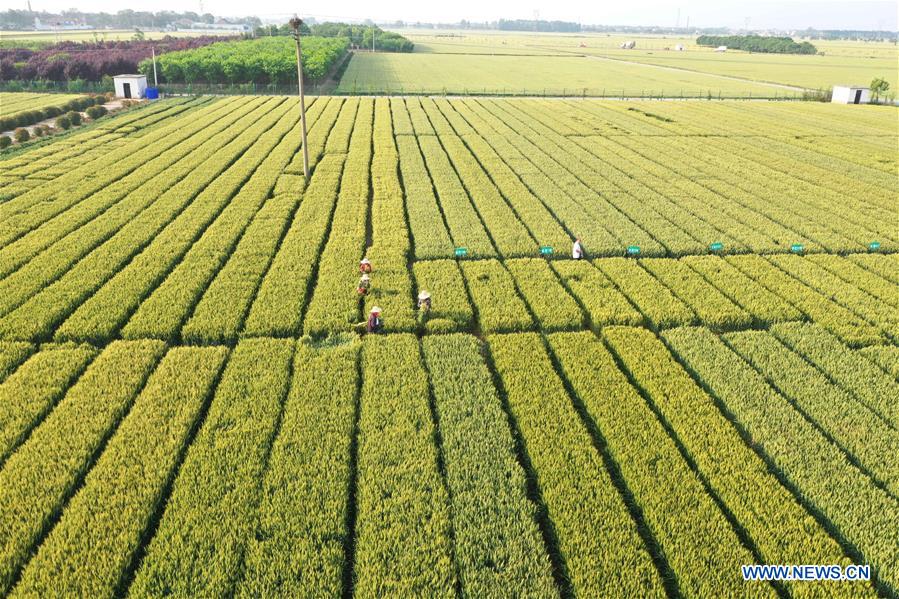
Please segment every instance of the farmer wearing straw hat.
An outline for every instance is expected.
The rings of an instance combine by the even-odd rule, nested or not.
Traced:
[[[368,274],[363,274],[360,279],[359,283],[357,287],[357,293],[360,295],[365,295],[368,293],[370,286],[370,278]]]
[[[371,309],[366,328],[368,333],[379,333],[383,327],[383,320],[381,317],[381,308],[377,306],[373,306]]]
[[[423,312],[428,312],[431,308],[431,297],[428,291],[422,290],[418,295],[418,308]]]
[[[361,273],[366,274],[371,273],[372,269],[371,263],[368,258],[363,258],[360,262],[359,269]]]

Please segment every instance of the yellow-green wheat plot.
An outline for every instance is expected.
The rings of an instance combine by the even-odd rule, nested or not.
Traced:
[[[309,180],[303,174],[298,101],[290,97],[176,98],[150,103],[48,143],[0,156],[0,596],[356,596],[890,597],[899,589],[899,472],[894,454],[899,420],[899,257],[896,107],[783,102],[333,96],[308,98]],[[556,70],[557,84],[617,69],[637,73],[621,61],[565,56],[544,36],[520,35],[492,60],[496,85],[517,85],[523,68]],[[352,64],[405,62],[394,80],[474,87],[463,68],[481,56],[437,51],[501,47],[503,38],[427,38],[432,50],[407,56],[357,55]],[[739,568],[749,564],[869,564],[871,580],[745,582]],[[642,65],[659,89],[696,76]],[[357,293],[362,258],[372,262],[368,294]],[[380,333],[364,332],[373,307],[382,308]],[[584,256],[571,257],[576,238]]]

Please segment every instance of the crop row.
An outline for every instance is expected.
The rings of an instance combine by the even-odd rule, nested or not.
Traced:
[[[107,188],[70,210],[64,212],[0,250],[0,268],[7,273],[19,267],[3,280],[0,286],[4,291],[4,301],[0,303],[0,313],[6,313],[52,282],[79,260],[104,243],[130,222],[146,222],[147,215],[153,213],[152,206],[184,191],[188,184],[181,182],[202,165],[210,166],[203,153],[196,151],[169,167],[167,173],[143,185],[116,202],[117,191]],[[219,150],[237,135],[236,127],[217,132],[212,120],[200,119],[210,126],[212,136],[204,143],[187,143],[188,150]],[[251,110],[234,114],[234,120],[212,113],[208,118],[222,121],[222,127],[239,123],[240,117],[251,119],[255,116]],[[206,175],[212,177],[228,165],[222,164],[219,169]],[[114,203],[110,208],[106,205],[111,196]],[[207,179],[195,178],[201,184]],[[171,216],[163,213],[162,218]],[[31,260],[23,264],[31,256]]]
[[[274,186],[274,197],[266,200],[243,234],[233,252],[204,291],[200,300],[181,332],[182,339],[196,343],[229,341],[238,337],[257,291],[302,200],[302,192],[295,188],[279,191],[283,179],[295,176],[282,173]],[[320,113],[309,130],[310,162],[315,166],[318,162],[326,139],[338,112],[332,111],[330,117],[324,112]],[[283,162],[296,147],[290,140],[293,135],[292,131],[282,141],[273,154],[281,154],[277,159]],[[261,173],[259,183],[263,188],[270,184],[270,172]],[[305,179],[300,178],[300,189],[305,190]],[[278,165],[272,165],[273,173]]]
[[[445,109],[456,112],[468,121],[488,145],[493,148],[549,210],[557,214],[574,236],[583,238],[588,251],[612,255],[619,253],[629,244],[640,245],[646,255],[662,254],[666,249],[658,244],[614,204],[610,193],[602,193],[606,184],[586,179],[580,180],[556,161],[564,159],[564,153],[558,148],[536,146],[523,139],[499,119],[473,111],[464,103],[453,103]],[[575,169],[581,166],[573,160],[572,164]],[[546,154],[545,149],[553,150],[552,155]],[[584,172],[584,177],[591,177],[590,173]]]
[[[160,266],[180,256],[193,240],[224,207],[283,134],[276,128],[265,131],[281,119],[286,126],[292,117],[287,115],[287,107],[281,105],[280,110],[264,115],[222,150],[208,159],[208,163],[202,172],[214,180],[209,182],[194,177],[181,180],[139,218],[131,221],[61,277],[0,320],[0,335],[23,335],[29,337],[49,336],[56,324],[111,279],[83,310],[89,313],[92,305],[112,306],[116,313],[105,314],[100,320],[115,320],[127,317],[130,304],[119,304],[118,298],[127,297],[128,289],[140,289],[146,277],[158,276]],[[144,278],[131,279],[128,275],[135,272],[144,272]],[[252,141],[260,151],[245,153]],[[127,261],[138,253],[145,258],[132,261],[123,269]],[[214,175],[227,169],[225,176]]]
[[[899,387],[893,379],[876,366],[849,349],[836,337],[819,326],[811,323],[782,323],[771,327],[770,331],[783,343],[801,355],[820,371],[888,423],[895,429],[899,426],[899,406],[890,399],[899,395]],[[892,348],[898,346],[874,346],[870,349]]]
[[[893,494],[897,495],[897,469],[896,460],[888,448],[896,446],[899,439],[895,430],[875,413],[849,393],[832,384],[828,379],[800,356],[788,350],[767,331],[747,331],[724,336],[726,343],[766,378],[768,382],[822,430],[831,439],[858,463],[860,467]]]
[[[94,356],[95,351],[88,346],[63,345],[37,352],[14,371],[0,386],[0,464],[2,464],[38,423],[50,412],[72,381],[76,379]]]
[[[855,242],[833,232],[821,217],[821,205],[807,206],[786,187],[775,192],[763,190],[757,174],[748,170],[728,185],[719,184],[718,177],[739,164],[726,157],[730,151],[729,140],[712,142],[722,146],[722,152],[709,152],[692,141],[697,138],[671,136],[663,145],[657,138],[640,136],[620,137],[574,137],[576,144],[551,127],[559,115],[544,103],[522,102],[509,103],[482,101],[482,105],[527,136],[529,129],[533,129],[533,143],[562,151],[552,156],[563,156],[566,150],[591,165],[609,181],[632,193],[640,191],[642,185],[648,185],[656,195],[670,197],[674,204],[657,199],[653,204],[659,213],[684,230],[704,239],[710,232],[689,216],[690,212],[722,231],[720,242],[726,239],[727,232],[758,250],[785,248],[792,242],[802,241],[802,236],[789,233],[797,227],[815,239],[824,240],[834,249],[859,249],[880,232],[888,246],[893,236],[883,228],[884,218],[868,218],[860,205],[854,213],[856,222],[866,222],[867,229],[860,228],[854,222],[838,219],[839,231],[853,235]],[[594,119],[601,114],[606,118],[612,111],[604,104],[601,109],[590,103],[577,103],[578,110]],[[591,187],[613,193],[615,188],[595,178]],[[649,225],[649,230],[657,233],[667,242],[668,238],[659,227],[664,224],[657,220]],[[729,216],[725,220],[705,206],[712,206]],[[584,135],[582,130],[568,129],[566,134]],[[700,173],[694,183],[688,176],[691,171]],[[706,173],[707,161],[719,165]],[[816,192],[804,189],[804,199]],[[674,148],[690,143],[678,153]],[[763,204],[756,197],[771,198]],[[778,222],[787,224],[792,228],[784,229]],[[508,137],[515,133],[508,131],[502,135]],[[782,178],[781,173],[775,172],[775,179]],[[578,173],[576,166],[571,166],[571,172]],[[625,174],[632,180],[621,179]]]
[[[694,195],[705,195],[688,177],[691,172],[696,172],[696,183],[728,199],[720,208],[727,212],[735,208],[743,214],[733,213],[733,217],[742,219],[750,226],[775,239],[763,247],[753,249],[762,250],[787,247],[792,234],[777,223],[788,225],[791,230],[804,231],[806,235],[843,249],[860,248],[840,236],[835,237],[821,216],[820,210],[806,210],[802,201],[815,193],[809,190],[798,199],[789,187],[779,188],[770,184],[770,177],[759,178],[759,168],[767,168],[767,164],[760,164],[754,169],[746,169],[737,177],[732,177],[729,172],[740,165],[727,157],[733,145],[741,142],[734,140],[711,140],[722,152],[709,152],[706,138],[679,137],[666,140],[665,144],[656,143],[651,137],[635,139],[615,138],[592,139],[600,145],[618,154],[622,146],[637,150],[641,156],[638,160],[642,165],[658,162],[658,167],[677,186]],[[747,148],[746,155],[754,156],[759,152]],[[793,233],[794,242],[802,242],[802,237]],[[795,214],[798,208],[804,216]],[[862,235],[864,245],[869,241]]]
[[[370,211],[371,239],[366,255],[378,269],[375,284],[365,298],[363,316],[367,315],[372,307],[376,305],[392,316],[385,324],[385,330],[409,332],[416,327],[412,307],[413,286],[408,262],[411,251],[410,236],[404,209],[405,203],[399,175],[397,147],[393,136],[390,105],[387,99],[379,99],[374,102],[373,151],[371,167],[371,180],[372,194]]]
[[[772,292],[788,301],[808,316],[815,322],[823,326],[838,336],[842,340],[852,346],[873,344],[881,341],[883,337],[879,331],[860,317],[786,273],[764,257],[756,255],[744,255],[742,256],[727,256],[725,260]]]
[[[506,114],[502,119],[476,102],[464,102],[455,106],[465,114],[472,114],[487,120],[501,138],[505,138],[531,159],[556,185],[570,190],[571,196],[581,202],[587,210],[595,206],[606,206],[606,214],[599,215],[600,221],[617,239],[614,251],[609,252],[600,245],[596,251],[611,255],[619,253],[623,247],[634,244],[646,248],[643,253],[655,256],[665,250],[675,254],[697,253],[719,235],[709,231],[694,217],[652,191],[642,183],[601,160],[572,141],[550,131],[535,131],[532,123],[525,123]],[[580,232],[589,251],[596,242]],[[705,232],[701,234],[696,232],[697,226]],[[494,110],[493,103],[484,103]],[[488,137],[488,143],[493,143],[493,137]]]
[[[329,235],[318,261],[318,275],[313,293],[303,323],[303,332],[317,336],[343,331],[360,321],[360,300],[354,291],[359,275],[358,265],[364,254],[369,210],[370,167],[372,158],[373,100],[364,99],[359,102],[352,136],[340,184],[340,189],[331,222]]]
[[[160,255],[152,250],[160,245],[155,239],[137,259],[137,263],[126,267],[125,274],[117,275],[93,297],[80,307],[57,331],[57,335],[79,338],[104,338],[116,332],[135,310],[141,301],[141,311],[152,311],[153,306],[159,304],[158,298],[165,295],[165,289],[172,285],[165,283],[144,302],[149,289],[148,282],[155,286],[166,265],[177,256],[177,248],[170,243],[165,244],[170,253]],[[165,297],[165,311],[155,311],[155,332],[164,337],[171,329],[167,327],[172,319],[181,316],[178,308],[191,299],[189,281],[182,278],[178,298]],[[251,198],[265,192],[266,186],[260,182],[264,176],[270,176],[273,168],[259,168],[230,203],[230,207],[219,218],[218,223],[231,211],[240,206],[242,198]],[[197,261],[186,257],[179,267],[182,273],[190,264],[193,278],[200,278],[206,273]],[[207,247],[206,258],[220,257],[219,253],[212,251]],[[264,165],[273,163],[283,166],[284,158],[279,163],[269,157]],[[165,228],[159,237],[162,241],[172,233],[166,234]],[[181,229],[167,229],[177,231],[186,236],[188,231]],[[197,256],[201,251],[193,251],[187,256]],[[284,155],[283,142],[279,147]],[[147,274],[138,275],[139,269]],[[201,194],[195,201],[203,200]],[[148,263],[153,270],[146,270]],[[224,240],[216,239],[217,244]]]
[[[706,394],[668,352],[660,341],[646,330],[617,327],[604,330],[603,335],[636,384],[647,394],[662,420],[669,428],[710,489],[727,508],[730,515],[747,537],[750,545],[764,563],[803,561],[811,557],[830,563],[839,559],[841,552],[820,526],[812,525],[803,509],[770,471],[764,462],[732,426],[713,398]],[[710,363],[717,364],[721,358],[716,352],[710,352],[703,357]],[[736,377],[727,380],[742,386],[742,378]],[[823,591],[809,588],[810,595]]]
[[[103,151],[125,141],[124,134],[140,130],[211,102],[211,98],[184,98],[170,99],[133,108],[100,123],[88,130],[82,130],[60,139],[49,145],[31,148],[28,153],[9,157],[3,161],[7,168],[0,177],[0,181],[26,181],[33,178],[39,181],[52,179],[68,172],[72,166],[80,166],[103,157]]]
[[[314,167],[323,155],[330,138],[330,134],[334,131],[337,121],[346,103],[342,98],[320,98],[315,100],[311,107],[307,106],[307,123],[313,115],[314,110],[319,106],[318,120],[323,128],[317,134],[314,127],[310,127],[308,136],[310,169]],[[287,192],[302,192],[308,183],[305,179],[303,167],[303,152],[298,151],[289,164],[284,170],[274,191],[276,195]],[[283,187],[286,182],[298,183],[299,187]]]
[[[787,485],[794,489],[805,505],[823,518],[841,541],[858,554],[852,558],[871,564],[879,580],[889,588],[897,589],[897,557],[894,543],[885,538],[882,531],[896,528],[899,523],[899,503],[850,461],[846,454],[767,383],[764,377],[732,351],[723,341],[707,330],[684,328],[664,332],[662,336],[678,356],[721,403],[722,408],[749,439],[761,449]],[[753,489],[745,494],[751,498],[757,491]]]
[[[226,138],[221,133],[260,106],[256,103],[240,103],[233,112],[228,105],[220,105],[217,110],[198,110],[196,128],[182,124],[178,131],[186,130],[186,134],[193,134],[196,138],[183,141],[183,151],[174,150],[149,159],[147,163],[120,179],[117,184],[101,189],[86,199],[70,207],[48,208],[45,214],[34,214],[41,220],[32,222],[33,227],[0,249],[0,274],[8,274],[34,256],[64,238],[79,233],[79,228],[88,227],[95,228],[100,235],[109,230],[107,222],[120,225],[123,214],[131,218],[149,202],[146,196],[157,197],[177,181],[160,174],[165,170],[187,173],[202,160],[190,156],[191,152],[208,143],[212,148],[212,142]],[[149,194],[147,177],[155,177],[153,181],[159,189],[155,194]],[[57,181],[46,183],[46,188],[53,188]],[[236,130],[231,130],[230,137],[236,136]],[[201,130],[209,136],[197,135]],[[178,135],[174,129],[171,134]]]
[[[739,250],[744,246],[740,238],[731,236],[737,222],[734,218],[722,215],[720,206],[716,205],[712,198],[705,198],[692,193],[674,193],[666,175],[660,175],[654,164],[640,163],[637,171],[631,169],[631,158],[626,150],[621,149],[613,154],[595,151],[600,140],[592,140],[585,148],[593,153],[586,157],[590,163],[603,170],[606,180],[604,187],[609,188],[609,182],[614,183],[613,194],[616,187],[627,194],[623,202],[637,201],[643,206],[652,206],[659,215],[679,229],[684,238],[686,252],[692,242],[686,241],[687,237],[697,240],[717,240]],[[538,125],[539,121],[529,114],[520,114],[516,106],[483,101],[480,105],[537,145],[542,137],[549,136],[557,139],[563,152],[568,144],[565,138],[544,130]],[[568,168],[572,172],[578,174],[583,170],[573,161]],[[661,219],[655,225],[668,226]],[[589,172],[583,172],[582,177],[590,176]]]
[[[418,288],[427,290],[431,293],[433,301],[429,317],[426,324],[426,330],[430,332],[445,332],[470,329],[474,320],[474,316],[465,283],[457,261],[451,260],[430,260],[413,263],[413,272]]]
[[[894,379],[899,380],[899,346],[890,345],[888,346],[873,346],[857,350],[860,354],[864,356],[873,363],[879,366],[882,370],[891,375]]]
[[[736,591],[738,582],[728,571],[732,564],[748,558],[731,526],[705,488],[703,480],[683,459],[675,443],[647,404],[617,367],[611,355],[592,333],[559,334],[549,336],[549,342],[564,374],[582,405],[589,423],[596,428],[627,486],[649,530],[677,580],[678,591],[688,597],[727,593],[726,588]],[[708,565],[721,576],[713,578],[695,565],[702,561],[701,555],[708,555],[710,560],[721,560],[720,565]]]
[[[355,596],[374,597],[389,595],[453,596],[458,574],[453,559],[449,502],[446,488],[440,472],[438,451],[433,442],[435,431],[429,404],[428,380],[416,338],[407,334],[367,337],[363,348],[362,369],[364,373],[379,373],[374,377],[365,377],[361,389],[358,428],[358,446],[353,588]]]
[[[510,416],[521,442],[524,462],[531,470],[539,501],[552,525],[559,558],[564,563],[565,577],[574,594],[586,596],[603,596],[634,593],[659,597],[664,594],[662,580],[619,493],[562,383],[556,374],[537,334],[491,335],[488,340],[491,357],[501,381]]]
[[[525,474],[516,458],[515,446],[505,413],[480,352],[480,343],[472,336],[455,334],[427,337],[422,343],[434,398],[435,412],[442,444],[452,515],[455,560],[458,565],[463,593],[467,596],[551,596],[555,594],[550,561],[537,525],[535,508],[527,498]]]
[[[81,487],[68,503],[63,513],[23,571],[10,596],[54,595],[70,593],[86,596],[110,596],[120,591],[121,582],[141,543],[144,532],[157,511],[181,457],[182,450],[197,422],[228,352],[227,348],[175,348],[167,353],[149,379],[130,410],[108,442],[97,461],[87,474]]]
[[[238,190],[211,223],[205,224],[201,234],[187,227],[180,227],[181,243],[166,239],[166,231],[162,232],[132,264],[140,263],[140,269],[130,273],[132,295],[126,300],[120,298],[120,303],[136,306],[140,296],[145,298],[121,331],[125,338],[152,337],[166,339],[174,339],[202,294],[224,265],[271,192],[277,175],[289,161],[296,149],[296,135],[299,131],[298,119],[291,111],[284,115],[256,142],[260,149],[256,164],[249,165],[245,171],[230,169],[223,178],[231,184],[239,177],[245,178]],[[139,289],[138,281],[147,286]],[[103,322],[111,322],[107,315]],[[100,313],[110,311],[99,308]],[[98,321],[92,328],[97,329]]]
[[[770,234],[777,234],[775,246],[760,249],[786,248],[790,243],[802,242],[804,238],[829,251],[844,250],[857,251],[879,236],[874,232],[860,229],[853,224],[835,217],[828,211],[822,211],[820,206],[810,206],[803,200],[807,195],[796,197],[791,190],[792,180],[786,181],[779,185],[766,179],[759,180],[757,172],[760,168],[749,169],[721,157],[721,152],[712,152],[689,141],[677,141],[672,146],[680,151],[678,157],[671,156],[671,168],[681,169],[683,162],[701,168],[703,180],[708,179],[708,187],[718,193],[765,215],[765,221],[773,221],[787,227],[786,233],[781,227],[769,229]],[[646,153],[657,152],[654,145],[646,143]],[[828,217],[822,218],[825,213]]]
[[[362,163],[367,165],[370,158],[370,139],[363,133],[361,138],[355,140],[354,151],[347,155],[348,146],[343,146],[343,137],[353,129],[345,125],[352,122],[359,108],[359,101],[344,102],[328,137],[324,151],[324,158],[318,163],[313,177],[305,188],[302,201],[261,285],[247,317],[245,332],[251,335],[296,335],[300,330],[304,306],[313,290],[315,273],[329,232],[343,182],[343,174],[347,175],[348,187],[345,193],[353,200],[360,193],[367,195],[367,179],[364,192],[348,173],[347,169],[352,159],[356,178],[363,174],[360,170]],[[344,289],[345,297],[352,297],[352,287]],[[356,262],[348,266],[349,272],[356,272]],[[359,142],[367,138],[367,143]]]
[[[535,240],[522,222],[491,182],[477,161],[465,146],[461,139],[455,136],[441,136],[439,140],[479,213],[499,252],[505,256],[521,256],[532,255],[539,246],[543,245],[540,240]]]
[[[341,344],[318,347],[299,341],[293,361],[293,377],[277,436],[272,445],[268,466],[261,483],[255,529],[246,541],[245,564],[236,594],[245,597],[270,596],[277,593],[286,596],[305,596],[313,594],[336,596],[342,592],[346,551],[352,531],[348,527],[351,496],[351,455],[360,382],[358,365],[361,343],[356,339]]]
[[[733,563],[838,563],[869,560],[883,589],[894,588],[890,542],[881,535],[899,516],[895,499],[866,472],[888,479],[892,460],[852,449],[863,448],[852,429],[862,427],[873,440],[888,437],[877,409],[850,423],[866,404],[893,395],[898,384],[880,371],[817,325],[788,322],[762,332],[717,335],[703,328],[668,329],[661,335],[690,371],[683,370],[656,335],[642,328],[614,326],[591,332],[488,334],[487,347],[499,394],[475,337],[462,335],[411,336],[335,336],[324,342],[248,338],[237,343],[220,379],[226,348],[166,348],[158,341],[115,341],[98,354],[83,345],[48,346],[24,361],[0,385],[18,419],[29,393],[44,406],[0,467],[0,591],[16,596],[68,592],[91,594],[293,594],[353,592],[365,596],[461,590],[465,594],[602,594],[623,588],[649,596],[719,594],[746,590]],[[519,273],[541,269],[538,282],[564,262],[463,261],[460,267],[498,266],[515,290]],[[827,596],[828,588],[819,585],[787,585],[791,596]],[[774,595],[772,587],[757,585],[752,593]],[[856,594],[872,594],[868,585],[854,585]],[[523,292],[533,315],[541,312]],[[32,348],[8,345],[18,355]],[[810,385],[794,384],[793,372]]]
[[[414,246],[415,256],[419,258],[432,258],[451,257],[454,245],[449,235],[440,206],[437,201],[436,195],[415,137],[410,135],[398,135],[396,139],[403,187],[405,194],[407,215]],[[398,109],[394,108],[392,114],[397,115]],[[394,127],[396,127],[396,116],[394,116]]]
[[[133,596],[173,594],[192,595],[222,595],[230,593],[239,575],[247,542],[254,535],[256,512],[268,455],[290,381],[289,373],[294,350],[292,340],[254,339],[240,342],[230,356],[202,425],[186,453],[165,505],[165,511],[140,563],[128,592]]]
[[[840,226],[841,231],[852,234],[863,246],[872,234],[883,239],[885,247],[896,248],[896,233],[887,224],[893,213],[892,209],[872,204],[870,198],[879,198],[883,201],[890,197],[889,188],[881,188],[867,183],[868,177],[854,179],[809,163],[808,159],[790,156],[793,152],[774,152],[761,141],[728,140],[734,150],[749,157],[747,161],[761,171],[758,176],[762,176],[775,189],[782,192],[791,200],[803,199],[809,206],[823,210],[831,210],[833,205],[839,204],[841,209],[834,222]],[[723,140],[713,140],[713,147],[721,147]],[[853,188],[853,193],[847,195],[846,188]]]
[[[34,345],[26,342],[0,342],[0,383],[10,374],[35,351]]]
[[[497,191],[508,201],[509,205],[540,246],[564,248],[573,241],[559,220],[570,230],[584,231],[585,235],[591,225],[589,218],[579,210],[573,208],[573,202],[566,203],[567,210],[562,210],[557,200],[554,211],[550,211],[545,204],[529,190],[516,173],[482,137],[471,133],[462,135],[467,130],[457,125],[457,129],[449,129],[448,134],[458,132],[458,136],[441,136],[449,141],[447,147],[456,156],[469,162],[474,171],[473,161],[477,162],[493,183],[489,185],[482,175],[473,195],[478,196],[482,191],[493,194]],[[432,120],[441,119],[450,126],[435,100],[425,100],[426,109]],[[534,247],[528,247],[525,253],[533,253]],[[466,146],[468,154],[464,153],[460,141]]]
[[[789,274],[839,304],[846,307],[895,341],[899,341],[899,310],[887,303],[877,300],[868,293],[809,260],[805,260],[798,256],[790,255],[777,255],[769,257],[770,261]]]
[[[436,136],[420,136],[417,141],[439,201],[440,207],[452,239],[457,247],[466,247],[471,256],[488,257],[496,255],[496,249],[486,228]]]
[[[310,293],[314,268],[324,242],[336,199],[346,156],[338,154],[324,155],[317,166],[314,175],[304,191],[302,200],[290,226],[259,287],[246,319],[244,330],[247,335],[274,336],[295,335],[299,333],[303,309]]]
[[[29,437],[9,458],[0,473],[0,593],[7,593],[21,567],[26,563],[38,541],[60,515],[64,505],[90,467],[97,452],[118,422],[129,409],[140,388],[164,351],[163,343],[157,341],[113,342],[95,359],[78,381],[67,389],[65,396]],[[68,364],[49,364],[64,377],[71,368]],[[41,379],[41,385],[53,390],[53,378],[60,375],[52,375]],[[80,364],[81,356],[73,356]]]
[[[128,174],[141,167],[149,160],[162,154],[187,138],[177,134],[177,130],[184,127],[183,119],[190,123],[192,114],[188,113],[175,121],[154,129],[149,135],[141,139],[130,139],[128,144],[119,148],[117,152],[108,153],[99,159],[74,169],[54,180],[52,185],[38,187],[0,205],[0,220],[2,224],[0,231],[0,245],[5,245],[57,214],[121,179]],[[235,103],[221,102],[209,105],[207,109],[229,112],[238,108],[248,100],[242,100]]]

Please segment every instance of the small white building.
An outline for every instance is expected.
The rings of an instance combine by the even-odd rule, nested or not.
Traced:
[[[146,76],[141,74],[121,74],[113,77],[116,98],[136,99],[144,98],[147,85]]]
[[[675,51],[676,51],[680,52],[685,51],[685,46],[682,44],[677,44],[675,47]]]
[[[628,41],[626,41],[620,44],[620,49],[634,49],[636,44],[636,42],[632,40]]]
[[[715,50],[715,52],[720,52],[722,53],[727,51],[727,46],[721,45],[723,46],[718,46]]]
[[[870,89],[865,86],[834,86],[832,93],[832,103],[849,104],[866,104],[870,102]]]

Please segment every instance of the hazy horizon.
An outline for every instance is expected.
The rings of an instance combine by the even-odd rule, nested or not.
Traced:
[[[586,25],[685,27],[720,27],[758,29],[802,29],[897,30],[899,23],[896,2],[876,0],[843,0],[835,1],[791,0],[784,2],[689,0],[670,2],[662,0],[636,0],[611,6],[596,5],[586,6],[581,1],[559,0],[547,5],[536,2],[525,3],[502,0],[486,3],[474,0],[461,0],[448,4],[408,2],[403,0],[387,0],[378,4],[376,11],[368,1],[348,0],[307,12],[286,0],[264,0],[252,4],[256,11],[248,12],[246,3],[233,0],[132,0],[126,5],[110,6],[109,2],[101,0],[81,0],[74,8],[87,12],[115,12],[127,8],[138,11],[201,11],[224,17],[257,16],[264,20],[292,14],[295,10],[302,16],[325,20],[373,20],[379,22],[398,21],[432,23],[452,23],[464,20],[479,22],[507,19],[540,19],[579,22]],[[73,0],[31,0],[32,10],[56,12],[73,8]],[[3,8],[26,9],[27,0],[16,0]]]

